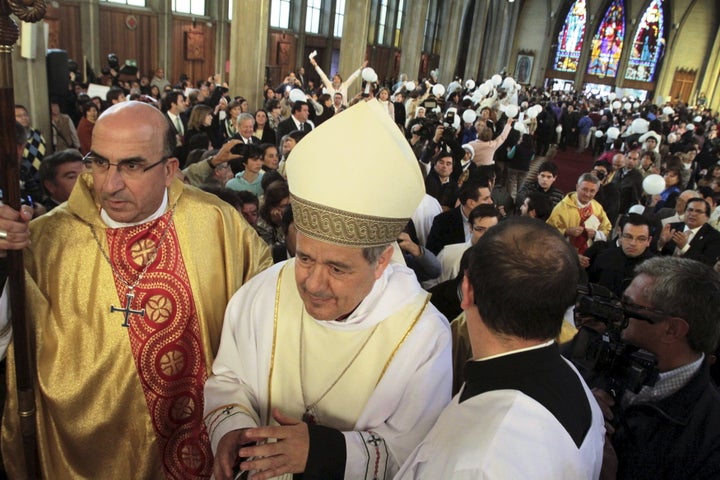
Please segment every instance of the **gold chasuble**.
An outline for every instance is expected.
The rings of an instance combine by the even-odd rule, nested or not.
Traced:
[[[230,297],[248,279],[272,263],[266,246],[234,209],[214,197],[176,181],[168,188],[168,210],[157,219],[134,227],[108,228],[102,221],[92,190],[92,177],[85,173],[78,181],[69,201],[31,223],[31,245],[25,253],[28,318],[37,369],[36,396],[39,454],[43,478],[60,479],[170,479],[209,478],[213,461],[206,429],[202,426],[203,386],[217,351],[225,307]],[[2,444],[4,461],[11,478],[25,478],[18,424],[12,347],[8,352],[8,397],[3,419]]]

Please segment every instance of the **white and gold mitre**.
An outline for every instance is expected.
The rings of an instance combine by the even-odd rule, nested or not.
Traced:
[[[422,199],[425,191],[422,175],[410,146],[387,112],[376,100],[368,102],[360,102],[327,121],[304,137],[292,151],[288,159],[286,169],[295,224],[300,232],[315,239],[339,245],[355,247],[369,247],[385,245],[396,240]]]

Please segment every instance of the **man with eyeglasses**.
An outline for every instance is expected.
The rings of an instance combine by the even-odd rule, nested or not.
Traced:
[[[660,234],[657,246],[658,251],[664,255],[679,256],[696,260],[712,266],[720,259],[720,233],[707,223],[710,216],[710,207],[707,202],[700,197],[689,199],[685,208],[685,218],[684,222],[666,224]]]
[[[642,185],[643,177],[641,172],[637,168],[640,161],[640,149],[630,150],[626,155],[624,165],[614,176],[612,181],[617,184],[620,192],[620,213],[624,214],[628,212],[629,208],[633,205],[640,203],[642,195]]]
[[[175,179],[179,161],[170,155],[176,141],[162,112],[142,102],[124,102],[108,109],[98,120],[93,133],[91,152],[83,160],[89,169],[79,177],[68,201],[28,226],[26,217],[6,206],[0,207],[0,250],[25,248],[27,315],[37,373],[35,385],[40,472],[44,478],[209,478],[213,456],[202,420],[204,384],[218,348],[225,307],[233,293],[248,279],[271,264],[268,249],[235,209],[211,195],[190,188]],[[2,427],[4,464],[12,478],[26,478],[21,450],[14,374],[14,350],[8,350],[9,393]],[[3,314],[0,318],[0,351],[3,355],[12,333]]]
[[[649,249],[652,238],[650,232],[650,222],[641,215],[630,213],[620,221],[622,232],[616,244],[605,249],[597,255],[588,269],[589,282],[599,284],[607,288],[620,298],[634,276],[634,269],[640,263],[654,255]]]
[[[638,394],[626,393],[619,401],[600,389],[593,390],[605,415],[608,434],[606,439],[602,478],[633,479],[684,479],[717,478],[720,471],[720,395],[711,381],[710,368],[720,337],[720,322],[716,319],[720,307],[720,275],[707,265],[688,259],[672,257],[655,257],[639,265],[634,279],[625,292],[624,304],[630,312],[628,325],[621,334],[624,341],[654,354],[658,361],[659,376],[654,386],[644,386]]]

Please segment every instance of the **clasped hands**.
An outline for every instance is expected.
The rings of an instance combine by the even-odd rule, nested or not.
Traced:
[[[233,469],[239,460],[239,467],[241,471],[253,471],[253,480],[264,480],[288,473],[301,473],[305,471],[309,449],[309,432],[307,424],[300,420],[285,416],[277,408],[272,411],[273,417],[280,425],[240,429],[229,432],[222,437],[218,445],[213,470],[215,480],[233,480]],[[268,443],[268,439],[276,439],[274,443]]]

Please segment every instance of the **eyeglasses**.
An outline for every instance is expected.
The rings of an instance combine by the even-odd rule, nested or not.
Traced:
[[[636,241],[642,243],[647,242],[649,238],[645,236],[639,236],[635,237],[629,234],[622,234],[621,237],[623,239],[632,242]]]
[[[142,159],[138,158],[123,160],[117,163],[113,163],[102,157],[89,153],[83,157],[83,164],[94,174],[106,174],[109,170],[110,166],[115,166],[120,174],[125,178],[138,178],[151,169],[171,158],[170,156],[164,156],[158,161],[147,166]]]
[[[688,213],[706,214],[706,210],[704,209],[697,209],[689,207],[687,208],[686,208],[685,212]]]
[[[621,303],[625,313],[626,317],[633,318],[640,320],[646,321],[652,324],[659,323],[675,315],[663,311],[639,305],[635,303],[627,296],[623,296]]]

